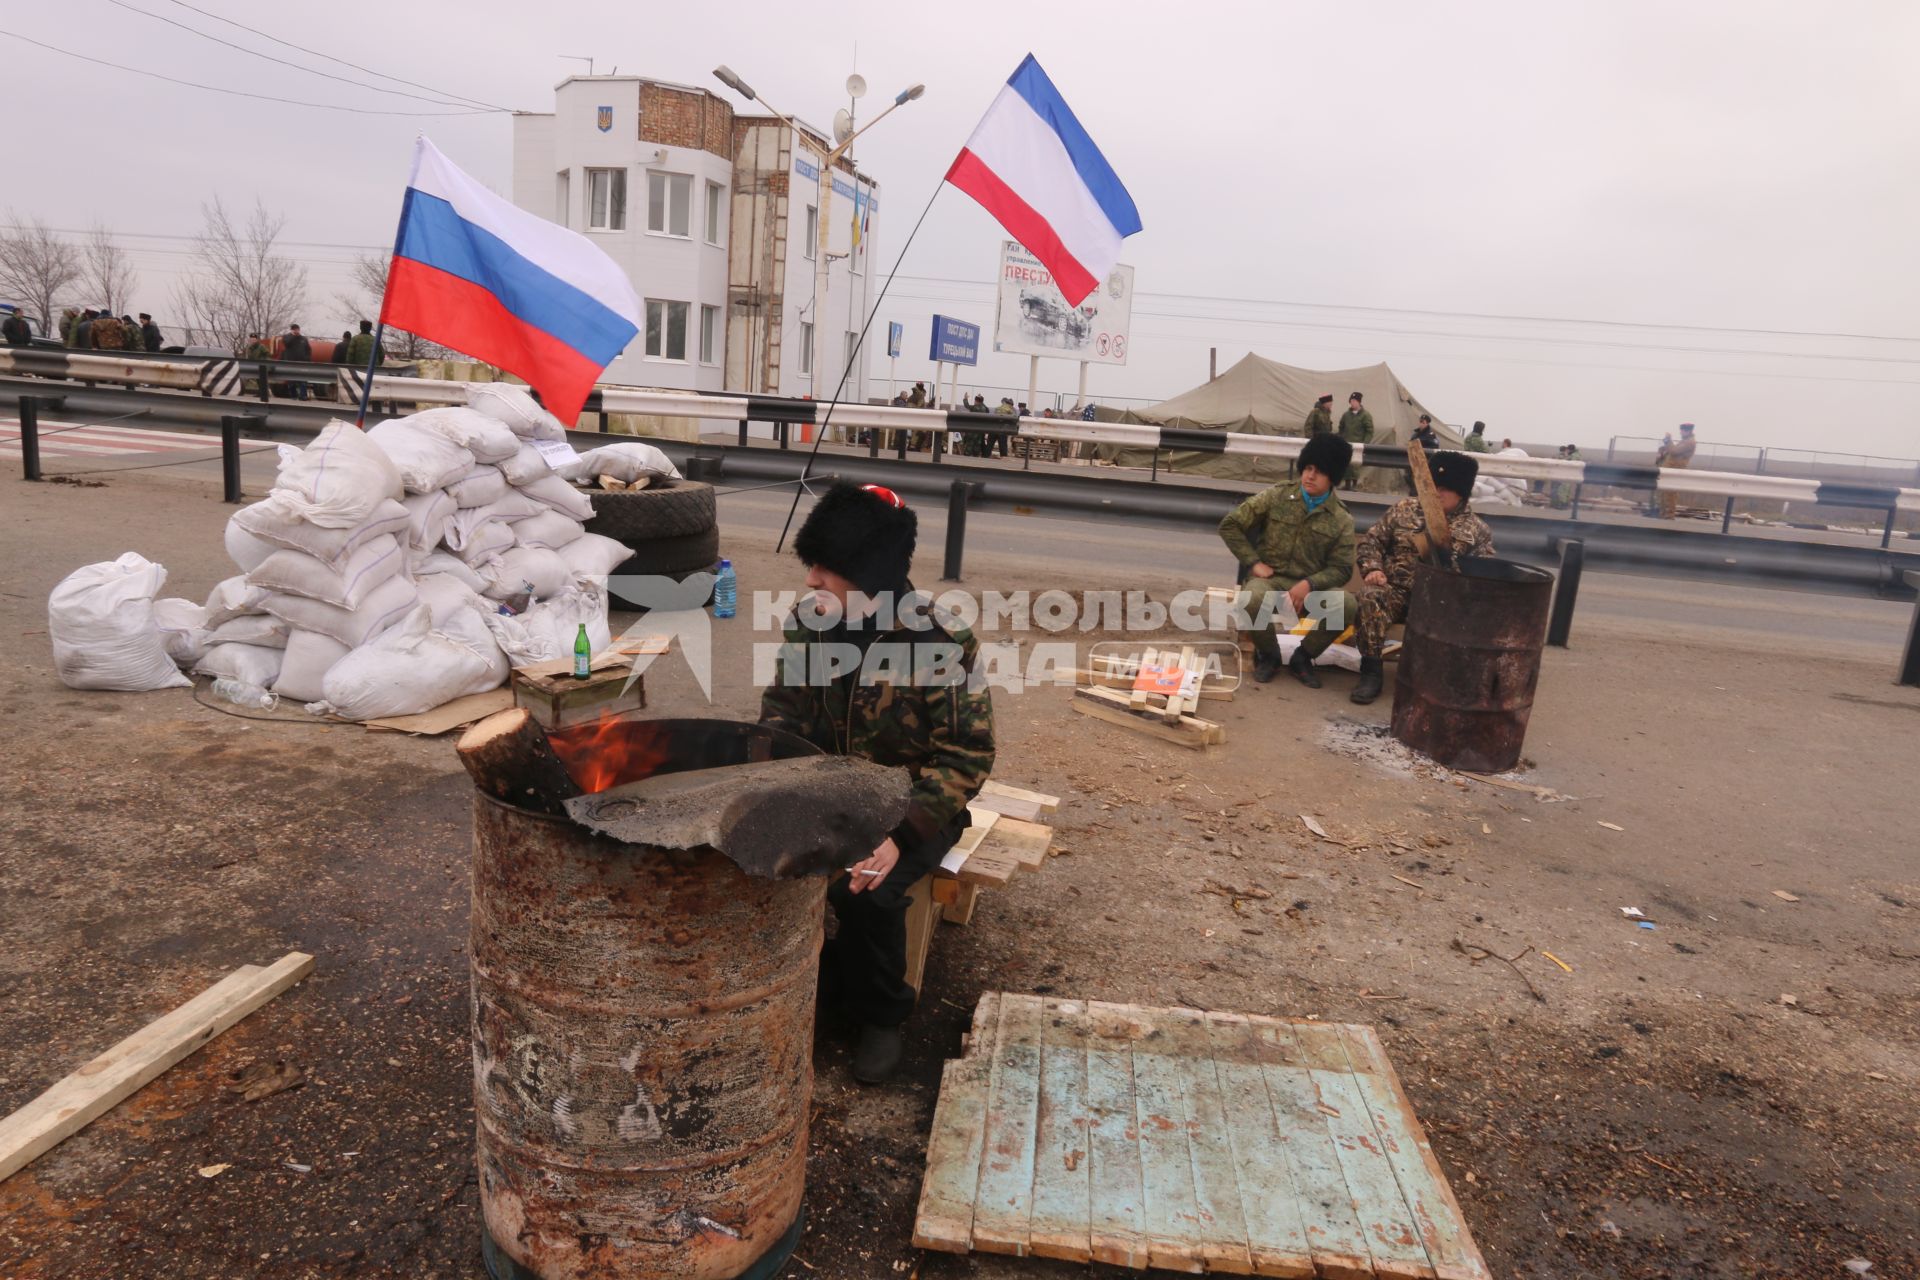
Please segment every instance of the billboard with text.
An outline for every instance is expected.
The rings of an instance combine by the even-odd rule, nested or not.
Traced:
[[[994,339],[994,351],[1052,357],[1082,362],[1124,365],[1127,361],[1133,298],[1134,268],[1124,264],[1115,267],[1104,282],[1077,307],[1069,307],[1046,268],[1018,242],[1004,241],[1000,258]]]

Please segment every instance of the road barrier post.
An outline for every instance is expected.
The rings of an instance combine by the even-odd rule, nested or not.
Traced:
[[[1903,657],[1898,683],[1902,685],[1920,687],[1920,602],[1916,602],[1913,618]],[[1920,571],[1904,571],[1902,576],[1907,585],[1920,589]]]
[[[220,421],[222,454],[223,502],[235,505],[243,501],[240,462],[240,442],[242,430],[252,425],[264,430],[267,421],[263,415],[255,414],[223,415]]]
[[[1560,566],[1550,611],[1546,642],[1549,646],[1567,647],[1572,619],[1584,562],[1584,542],[1580,539],[1556,539],[1560,556]]]
[[[738,422],[738,445],[742,448],[747,447],[749,438],[749,420],[744,418]]]
[[[27,481],[40,481],[42,478],[38,434],[38,404],[35,397],[19,397],[18,412],[23,468],[23,478]]]
[[[950,484],[946,531],[944,561],[942,581],[961,581],[967,507],[973,485],[967,481],[955,480]]]

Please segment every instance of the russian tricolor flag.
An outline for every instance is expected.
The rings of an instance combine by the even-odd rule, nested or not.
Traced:
[[[574,422],[598,377],[638,332],[639,302],[623,269],[587,238],[523,210],[485,189],[421,136],[416,151],[379,320],[519,375],[538,391],[547,408],[567,426]]]
[[[1130,194],[1032,54],[1028,54],[1002,90],[947,173],[947,180],[972,196],[1047,267],[1068,303],[1076,306],[1099,285],[1120,259],[1122,240],[1143,227]]]

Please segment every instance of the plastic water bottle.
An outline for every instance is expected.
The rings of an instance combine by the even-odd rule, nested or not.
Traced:
[[[277,706],[278,696],[257,684],[232,678],[215,679],[212,688],[215,696],[240,706],[260,710],[272,710]]]
[[[721,559],[714,590],[714,617],[723,619],[732,618],[736,615],[737,585],[736,575],[729,559]]]

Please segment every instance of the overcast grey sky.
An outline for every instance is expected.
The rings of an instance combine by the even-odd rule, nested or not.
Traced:
[[[980,0],[961,8],[878,3],[689,5],[422,0],[300,8],[192,0],[201,9],[392,75],[508,108],[551,110],[553,84],[585,64],[704,86],[725,61],[782,110],[826,123],[856,56],[876,104],[916,80],[929,91],[862,139],[859,162],[884,185],[879,265],[886,266],[996,88],[1031,49],[1134,193],[1146,227],[1127,247],[1139,289],[1130,366],[1093,370],[1094,397],[1166,397],[1204,379],[1210,344],[1225,367],[1247,352],[1329,370],[1385,361],[1446,421],[1485,419],[1496,437],[1590,445],[1697,421],[1702,439],[1843,452],[1920,455],[1920,239],[1920,7],[1909,3],[1720,2],[1193,4],[1048,5]],[[412,135],[423,127],[454,160],[502,191],[510,173],[510,123],[499,113],[421,119],[315,110],[181,88],[0,38],[15,123],[0,136],[1,204],[60,226],[189,237],[209,196],[285,212],[290,250],[311,263],[312,331],[337,326],[348,246],[390,243]],[[451,109],[327,80],[222,47],[105,0],[0,8],[0,29],[101,59],[248,92],[379,110]],[[937,310],[988,322],[999,228],[951,187],[940,195],[879,317],[909,321],[908,353],[925,350],[925,316]],[[364,74],[274,45],[169,0],[123,2],[273,55],[363,81]],[[142,308],[162,319],[185,239],[141,238]],[[977,383],[1025,386],[1025,357],[988,357]],[[1072,393],[1074,367],[1045,362],[1042,388]],[[925,376],[926,362],[902,359],[902,376]]]

